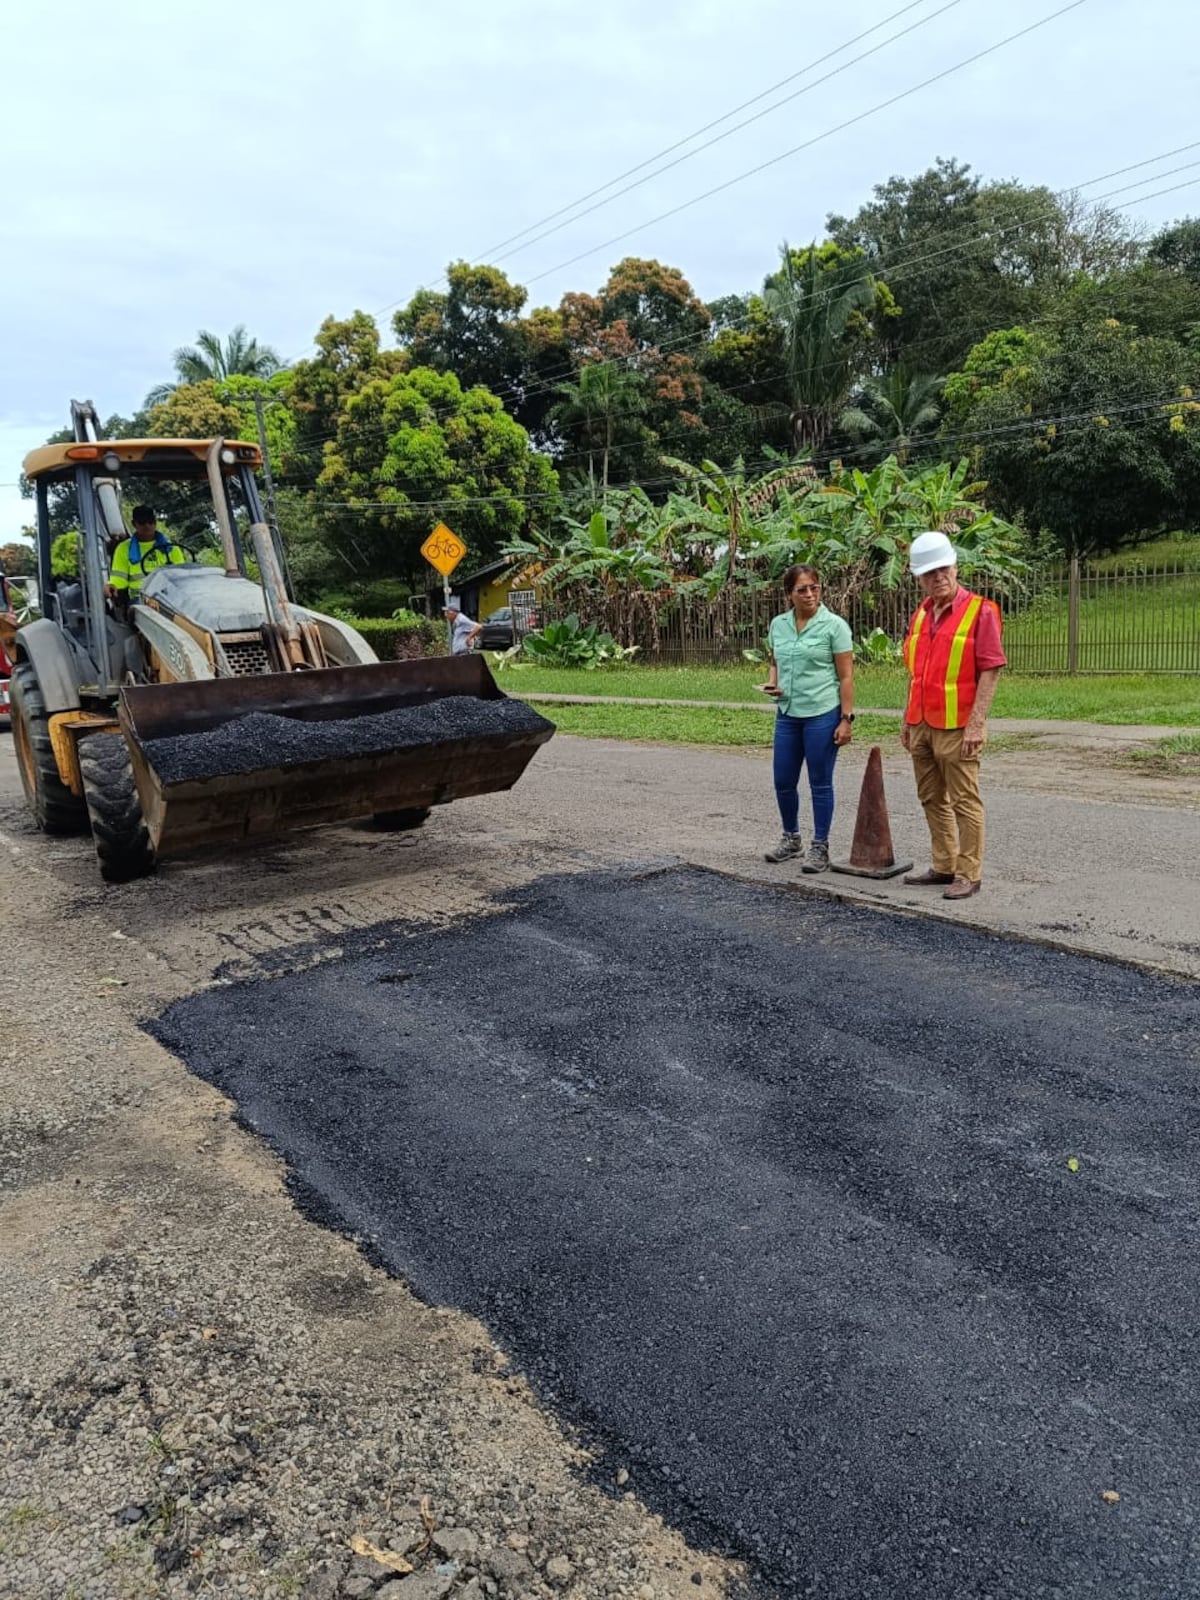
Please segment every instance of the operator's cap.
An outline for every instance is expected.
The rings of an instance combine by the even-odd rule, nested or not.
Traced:
[[[957,565],[957,554],[950,540],[944,533],[933,531],[920,533],[914,540],[909,550],[909,567],[913,575],[919,576],[942,567]]]

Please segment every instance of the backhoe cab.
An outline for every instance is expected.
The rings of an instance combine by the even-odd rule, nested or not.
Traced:
[[[470,658],[383,664],[353,627],[294,602],[279,541],[264,519],[254,472],[262,462],[257,444],[220,440],[101,440],[92,403],[72,402],[73,442],[34,449],[23,468],[36,493],[39,579],[43,616],[16,632],[11,690],[14,743],[26,797],[36,823],[49,834],[92,832],[102,873],[111,882],[143,876],[165,855],[205,845],[273,835],[279,831],[373,815],[401,828],[420,825],[432,804],[512,786],[553,726],[501,694],[483,662]],[[110,547],[127,536],[121,482],[207,484],[223,566],[166,565],[151,573],[126,608],[105,599]],[[67,484],[75,489],[79,528],[78,576],[54,579],[51,568],[50,490]]]

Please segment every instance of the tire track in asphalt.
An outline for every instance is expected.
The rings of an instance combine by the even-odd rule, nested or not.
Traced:
[[[238,1102],[241,1115],[286,1156],[302,1206],[348,1231],[424,1296],[480,1315],[550,1401],[599,1441],[605,1478],[627,1465],[633,1487],[696,1536],[751,1559],[764,1582],[831,1599],[1200,1595],[1196,1558],[1200,1189],[1196,1165],[1197,986],[953,927],[759,889],[682,869],[650,876],[599,874],[546,880],[513,894],[507,911],[439,929],[408,922],[346,934],[344,958],[296,974],[210,990],[175,1004],[151,1031]]]

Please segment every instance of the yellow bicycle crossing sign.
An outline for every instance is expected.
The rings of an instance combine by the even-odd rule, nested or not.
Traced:
[[[439,523],[421,546],[420,554],[444,577],[448,578],[467,553],[467,546],[445,523]]]

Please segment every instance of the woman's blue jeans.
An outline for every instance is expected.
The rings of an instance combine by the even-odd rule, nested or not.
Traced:
[[[777,712],[774,737],[773,777],[783,830],[793,834],[799,831],[799,781],[802,768],[806,765],[813,806],[814,839],[828,841],[834,810],[833,774],[837,751],[833,736],[842,714],[836,706],[829,712],[810,717],[792,717]]]

